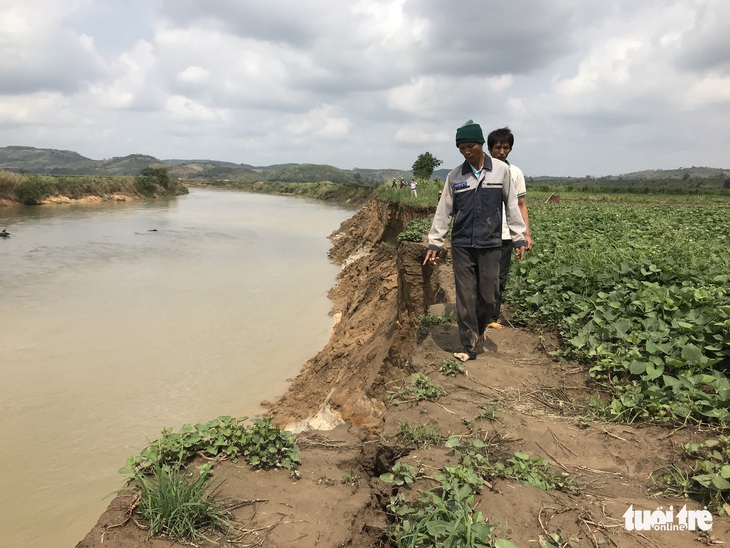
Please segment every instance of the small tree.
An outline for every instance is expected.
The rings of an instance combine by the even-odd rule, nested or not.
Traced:
[[[141,172],[141,176],[148,177],[167,191],[171,188],[171,182],[169,174],[167,168],[162,167],[158,168],[148,167]]]
[[[430,179],[435,169],[442,164],[442,161],[433,156],[430,152],[426,152],[419,155],[412,167],[414,177],[426,179]]]
[[[172,189],[172,183],[167,169],[163,167],[159,168],[147,167],[142,171],[140,175],[136,177],[135,183],[135,187],[138,192],[144,196],[151,197],[164,195]]]

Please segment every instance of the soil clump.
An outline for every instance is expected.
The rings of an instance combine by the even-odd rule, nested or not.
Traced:
[[[696,501],[664,497],[650,479],[652,472],[673,463],[681,464],[681,444],[705,438],[693,429],[607,423],[592,418],[588,405],[589,397],[598,395],[580,364],[554,362],[547,353],[557,345],[554,335],[512,328],[488,331],[483,352],[465,364],[466,374],[445,377],[438,369],[459,347],[456,325],[437,325],[423,330],[419,319],[427,312],[453,312],[454,290],[450,264],[421,266],[426,251],[422,243],[396,242],[409,220],[431,216],[432,211],[369,201],[332,236],[331,258],[344,266],[331,293],[335,323],[328,345],[305,365],[284,396],[269,409],[276,422],[295,430],[303,464],[296,475],[287,470],[253,471],[244,463],[220,462],[214,468],[219,497],[246,501],[233,512],[240,530],[235,538],[216,538],[217,546],[312,547],[387,547],[388,503],[396,488],[378,478],[400,461],[424,472],[410,490],[435,488],[438,484],[428,477],[456,461],[441,444],[421,448],[399,441],[399,423],[427,425],[446,437],[460,435],[484,439],[499,458],[508,458],[518,451],[546,459],[581,489],[572,492],[548,491],[501,479],[484,486],[475,503],[490,523],[498,525],[498,535],[521,547],[538,546],[552,533],[577,546],[601,546],[677,548],[730,540],[730,519],[714,516],[712,531],[627,531],[622,517],[631,504],[637,509],[679,508],[701,509]],[[130,518],[131,494],[120,493],[77,548],[105,547],[171,546],[170,540],[152,538]],[[420,402],[397,396],[415,373],[424,373],[447,392],[437,400]],[[495,409],[493,420],[482,419],[485,409]]]

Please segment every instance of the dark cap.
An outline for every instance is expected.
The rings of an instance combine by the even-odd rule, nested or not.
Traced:
[[[456,134],[456,144],[465,143],[473,143],[484,144],[485,140],[480,125],[475,123],[470,119],[457,129]]]

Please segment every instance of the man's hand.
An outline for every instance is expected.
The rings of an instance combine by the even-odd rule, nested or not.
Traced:
[[[425,265],[430,262],[430,263],[434,264],[435,263],[439,260],[439,251],[430,249],[428,249],[423,264],[424,265]]]
[[[526,244],[526,251],[532,250],[533,246],[533,241],[531,235],[528,230],[525,236]]]
[[[522,260],[524,259],[526,247],[525,246],[515,247],[515,258],[518,260]]]

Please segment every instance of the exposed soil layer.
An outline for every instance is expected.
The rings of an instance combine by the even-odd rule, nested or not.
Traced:
[[[344,265],[336,287],[331,292],[336,323],[327,346],[305,366],[284,396],[269,409],[277,421],[296,430],[303,460],[299,478],[284,470],[252,471],[242,463],[221,462],[213,469],[220,486],[219,496],[248,501],[233,512],[241,529],[236,538],[217,538],[218,546],[313,547],[357,547],[386,546],[388,515],[384,509],[395,490],[378,478],[400,460],[430,475],[453,459],[442,446],[420,449],[397,442],[399,421],[434,426],[443,436],[464,435],[487,440],[495,457],[508,458],[517,451],[543,457],[582,488],[578,493],[545,491],[513,481],[497,481],[484,487],[475,505],[516,546],[539,546],[539,538],[554,532],[583,546],[635,546],[677,548],[730,540],[730,519],[716,516],[709,534],[687,531],[626,531],[622,517],[627,508],[650,510],[665,507],[700,509],[698,502],[663,497],[649,479],[652,472],[671,463],[681,464],[681,444],[705,438],[691,429],[605,423],[588,418],[587,401],[594,392],[581,365],[555,362],[546,353],[557,344],[549,333],[534,333],[510,327],[489,331],[483,354],[466,364],[467,375],[443,376],[438,369],[459,344],[455,325],[435,326],[419,337],[419,317],[427,311],[450,311],[453,307],[453,278],[449,265],[422,267],[424,245],[395,240],[410,219],[430,216],[432,212],[369,202],[333,235],[332,259]],[[153,539],[129,517],[131,496],[121,493],[77,547],[171,546],[169,540]],[[434,402],[394,401],[392,396],[417,372],[425,373],[448,393]],[[471,420],[496,403],[498,407],[495,421]],[[419,479],[411,490],[434,488],[434,480]]]
[[[116,193],[102,196],[92,195],[86,195],[80,198],[71,198],[63,195],[49,196],[43,199],[39,205],[54,205],[77,204],[95,204],[105,202],[124,202],[137,200],[140,198],[130,195]],[[0,207],[24,206],[19,202],[8,199],[0,199]]]

